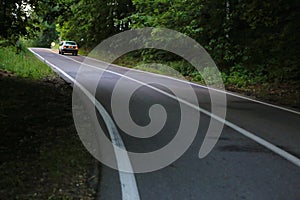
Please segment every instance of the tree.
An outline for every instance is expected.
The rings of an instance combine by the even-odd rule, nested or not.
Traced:
[[[28,34],[31,30],[31,29],[27,27],[31,27],[31,23],[30,18],[31,9],[35,6],[37,2],[34,0],[1,0],[0,3],[1,7],[0,8],[0,28],[1,26],[0,33],[0,38],[9,39],[13,40],[11,41],[16,41],[19,36],[23,36]]]
[[[70,5],[67,13],[58,17],[58,20],[60,36],[64,39],[70,39],[78,41],[83,45],[89,48],[92,48],[103,40],[115,34],[124,30],[128,29],[128,23],[116,23],[121,19],[128,16],[132,11],[132,5],[130,0],[103,0],[97,1],[79,0],[74,4]]]

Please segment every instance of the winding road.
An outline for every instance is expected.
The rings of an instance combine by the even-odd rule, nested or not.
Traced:
[[[196,135],[191,144],[179,159],[158,170],[142,173],[133,173],[121,172],[105,165],[101,165],[100,179],[97,198],[105,200],[130,199],[154,200],[213,199],[273,199],[288,199],[295,200],[300,199],[300,111],[269,104],[231,93],[217,90],[211,90],[216,96],[225,95],[227,102],[225,123],[218,141],[210,153],[204,158],[199,159],[199,150],[203,143],[211,120],[218,120],[211,116],[211,101],[208,88],[196,84],[192,84],[176,79],[154,74],[112,65],[106,68],[104,62],[82,56],[61,55],[49,49],[39,48],[30,48],[32,52],[56,71],[66,81],[74,84],[80,67],[86,69],[86,82],[81,84],[88,90],[89,80],[97,80],[97,74],[101,71],[102,75],[100,80],[97,84],[95,99],[100,103],[107,116],[100,117],[99,124],[103,126],[108,123],[117,129],[118,136],[110,135],[112,141],[121,141],[127,151],[142,153],[154,151],[162,148],[173,140],[181,122],[186,120],[197,123]],[[142,84],[130,95],[129,108],[130,116],[133,122],[140,127],[144,127],[157,117],[166,120],[162,129],[152,136],[146,135],[142,138],[137,137],[141,132],[130,135],[120,128],[113,115],[114,107],[110,106],[115,94],[114,89],[119,86],[119,93],[130,93],[130,86],[135,82]],[[180,110],[178,99],[171,98],[174,93],[168,87],[184,92],[186,87],[190,87],[195,95],[197,103],[188,97],[184,98],[184,103],[189,105],[190,116]],[[158,104],[157,110],[164,109],[160,116],[149,116],[149,109]],[[125,104],[126,100],[117,97],[114,104]],[[118,113],[124,117],[128,121],[128,114]],[[100,115],[102,115],[101,108],[96,106]],[[111,155],[112,159],[118,159],[117,155]],[[151,160],[143,164],[151,166]],[[123,84],[118,84],[119,80],[124,79]],[[192,117],[197,115],[201,115],[199,119]],[[104,126],[107,133],[111,129]],[[132,164],[133,170],[138,167]],[[218,106],[225,106],[219,102]],[[106,118],[111,120],[106,122]]]

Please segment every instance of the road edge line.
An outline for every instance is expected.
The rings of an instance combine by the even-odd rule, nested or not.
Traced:
[[[169,79],[185,83],[198,87],[213,90],[222,93],[223,93],[236,97],[247,100],[257,103],[265,105],[282,110],[296,114],[300,115],[300,111],[295,110],[288,108],[280,106],[270,103],[265,102],[248,97],[233,93],[226,90],[222,90],[206,86],[192,82],[191,82],[184,80],[179,79],[165,75],[144,71],[137,69],[133,68],[129,68],[122,66],[121,66],[114,64],[109,64],[111,65],[118,68],[127,69],[139,72],[141,73],[145,73],[158,76]],[[108,64],[107,62],[90,57],[86,56],[81,56],[101,63]]]
[[[82,63],[76,60],[66,57],[64,57],[78,63],[82,64],[80,65],[85,65],[96,69],[105,71],[128,79],[139,83],[157,91],[179,101],[195,109],[224,124],[241,134],[254,141],[268,149],[278,155],[294,164],[299,167],[300,167],[300,159],[284,150],[271,143],[264,139],[259,137],[253,133],[242,128],[232,123],[213,114],[208,111],[183,100],[173,96],[159,89],[132,78],[116,72],[105,69],[104,69],[97,67],[84,63]]]
[[[85,88],[73,78],[68,74],[61,69],[50,62],[35,52],[30,48],[27,48],[42,61],[62,74],[74,84],[76,84],[89,99],[96,107],[99,113],[100,113],[104,120],[107,127],[109,131],[108,131],[110,135],[113,145],[116,158],[118,165],[120,164],[118,160],[117,149],[116,151],[116,146],[118,146],[123,149],[126,150],[123,140],[121,138],[113,121],[105,109],[97,99]],[[138,190],[134,173],[123,172],[119,170],[118,171],[120,180],[120,184],[122,195],[122,200],[139,200],[140,196]],[[127,154],[127,158],[122,157],[122,162],[127,161],[127,166],[130,166],[132,170],[132,166],[128,156]]]

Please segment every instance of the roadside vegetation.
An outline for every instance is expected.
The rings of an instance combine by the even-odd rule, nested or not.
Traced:
[[[0,69],[14,73],[16,76],[26,78],[36,79],[40,79],[45,77],[54,78],[56,75],[47,65],[36,58],[28,49],[23,46],[17,53],[17,50],[15,46],[9,45],[10,46],[0,47]]]
[[[254,96],[268,96],[270,92],[275,93],[265,99],[272,99],[277,94],[278,98],[293,98],[298,102],[300,80],[299,59],[300,50],[299,39],[300,16],[298,10],[300,4],[299,0],[273,1],[269,0],[265,1],[254,0],[250,1],[216,0],[175,0],[171,1],[161,0],[102,0],[96,1],[76,0],[64,0],[42,1],[23,0],[22,4],[30,4],[33,9],[29,13],[20,6],[16,8],[16,2],[6,2],[6,6],[1,8],[3,15],[0,22],[3,26],[0,33],[0,38],[8,39],[14,43],[21,37],[25,38],[27,45],[33,46],[50,47],[50,43],[54,41],[57,45],[59,40],[75,40],[79,45],[79,54],[86,55],[99,43],[113,35],[127,30],[148,27],[160,27],[172,29],[187,35],[194,39],[206,49],[218,66],[227,89],[240,92]],[[176,57],[165,52],[144,50],[144,52],[129,54],[119,59],[116,63],[127,66],[137,65],[145,69],[142,64],[149,62],[168,64],[188,79],[197,82],[203,82],[201,75],[195,71],[192,67]],[[157,69],[149,69],[153,72],[164,73]],[[295,106],[295,102],[290,101],[286,104],[293,103],[289,106]],[[13,15],[14,9],[18,10],[17,14]],[[10,26],[13,22],[16,26]],[[290,96],[294,93],[294,97]]]
[[[92,192],[86,186],[89,163],[91,159],[79,140],[73,122],[71,108],[71,89],[47,66],[27,50],[26,46],[50,47],[51,42],[58,44],[58,40],[75,40],[79,45],[79,54],[86,55],[103,40],[123,31],[146,27],[162,27],[176,30],[193,38],[206,49],[218,66],[227,90],[235,91],[274,103],[300,108],[300,72],[299,68],[300,58],[300,31],[300,0],[275,1],[271,0],[242,0],[238,1],[226,0],[101,0],[94,1],[78,0],[13,0],[2,2],[0,9],[0,115],[1,136],[0,145],[0,199],[91,199]],[[151,68],[145,67],[145,63],[160,63],[171,67],[187,80],[205,84],[201,74],[209,73],[209,69],[204,69],[200,74],[190,65],[176,56],[158,50],[144,50],[127,54],[115,61],[116,64],[152,72],[181,77],[161,65]],[[22,41],[19,49],[15,48],[18,41]]]
[[[236,64],[228,70],[221,70],[219,74],[223,81],[224,85],[227,90],[248,96],[271,103],[291,107],[298,109],[300,108],[300,80],[294,79],[287,80],[283,78],[284,74],[280,75],[276,73],[265,70],[261,68],[248,69]],[[205,68],[199,72],[197,71],[189,71],[194,68],[191,65],[185,61],[169,61],[167,62],[163,60],[158,61],[149,59],[143,60],[142,57],[130,55],[126,54],[115,61],[114,64],[145,71],[175,77],[204,85],[208,84],[204,81],[203,77],[211,74],[210,68]],[[175,73],[167,67],[170,67],[180,73]],[[160,63],[163,65],[151,65],[150,63]],[[212,81],[215,79],[213,78],[207,81]],[[149,63],[148,66],[144,63]]]
[[[93,160],[80,141],[75,128],[72,116],[71,103],[71,99],[72,92],[71,87],[61,79],[47,66],[30,52],[24,48],[17,54],[15,47],[9,45],[4,47],[0,47],[0,119],[1,135],[0,146],[0,195],[1,199],[93,199],[94,192],[92,187],[89,184],[88,178],[91,177],[90,171],[93,166]]]

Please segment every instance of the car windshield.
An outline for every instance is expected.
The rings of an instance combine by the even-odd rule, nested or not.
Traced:
[[[74,42],[66,42],[67,45],[76,45],[76,43]]]

